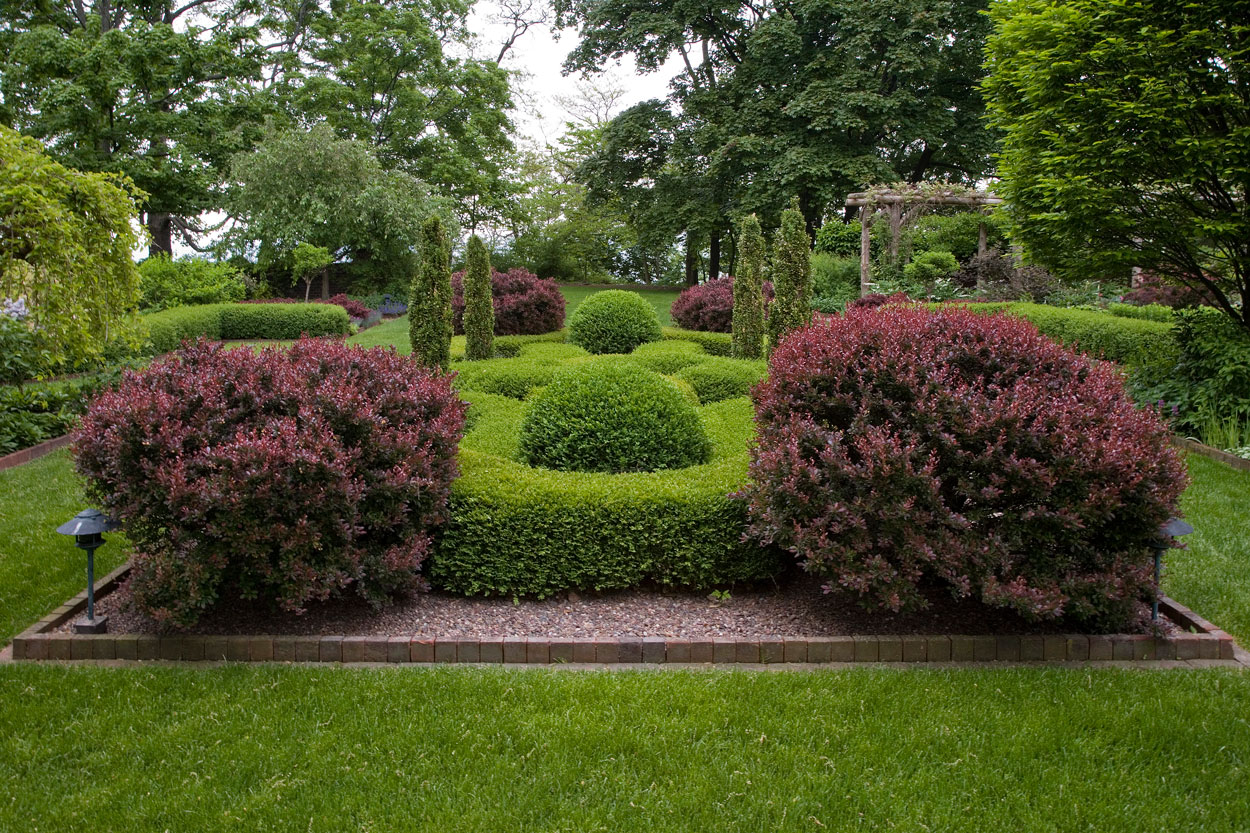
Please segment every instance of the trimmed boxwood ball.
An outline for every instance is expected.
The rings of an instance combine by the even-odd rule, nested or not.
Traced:
[[[564,370],[528,401],[520,435],[519,458],[531,465],[565,471],[602,472],[635,472],[688,467],[707,461],[711,446],[694,407],[676,386],[658,374],[627,361],[607,359]]]
[[[715,402],[730,398],[749,395],[753,387],[768,375],[765,361],[710,357],[705,361],[683,368],[674,374],[676,378],[689,384],[703,403]]]
[[[472,427],[460,445],[461,476],[453,483],[450,514],[427,570],[434,586],[464,594],[544,597],[570,589],[614,590],[632,588],[649,581],[663,585],[704,589],[772,578],[785,568],[783,552],[744,541],[746,505],[729,497],[746,483],[749,440],[753,432],[751,403],[742,397],[697,409],[713,446],[709,462],[689,468],[622,474],[557,471],[531,467],[518,460],[520,425],[526,404],[513,399],[470,391],[461,394],[469,402]]]
[[[606,290],[591,295],[577,307],[569,323],[569,341],[595,354],[631,352],[640,344],[662,340],[663,332],[657,314],[648,302],[636,293],[623,290]]]

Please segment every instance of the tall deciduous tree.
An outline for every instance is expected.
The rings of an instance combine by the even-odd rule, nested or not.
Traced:
[[[450,244],[441,219],[433,215],[422,224],[420,237],[419,252],[420,261],[411,286],[408,311],[412,354],[423,366],[446,370],[450,363],[450,343],[453,333],[452,294],[450,264]]]
[[[804,218],[799,206],[799,199],[795,197],[790,208],[782,212],[780,228],[775,238],[770,269],[775,295],[769,311],[768,325],[770,353],[785,334],[809,323],[811,319],[811,290],[810,267],[811,238],[807,234]]]
[[[142,195],[129,180],[119,175],[85,173],[69,169],[47,157],[38,142],[0,125],[0,267],[0,299],[25,299],[31,319],[46,345],[63,364],[74,365],[95,359],[109,341],[124,341],[136,334],[134,311],[139,301],[139,276],[130,254],[139,242],[132,225]]]
[[[246,2],[193,0],[184,4],[161,0],[143,3],[102,0],[52,0],[38,3],[5,3],[0,12],[0,121],[41,140],[58,161],[84,171],[123,173],[146,193],[141,216],[150,233],[152,253],[170,251],[175,232],[195,232],[197,215],[221,205],[221,175],[230,156],[255,142],[266,100],[258,92],[269,53],[255,24],[256,6]]]
[[[488,251],[480,236],[472,235],[467,244],[465,276],[463,280],[464,302],[464,330],[466,338],[466,358],[470,360],[493,358],[494,320],[492,290],[492,270]]]
[[[760,224],[756,215],[752,214],[741,220],[738,237],[738,265],[733,287],[733,309],[731,353],[736,358],[755,359],[761,356],[764,331],[764,301],[762,281],[762,272],[765,245]]]
[[[1074,275],[1149,267],[1184,285],[1209,292],[1241,327],[1250,329],[1250,152],[1250,5],[1240,0],[1188,3],[1143,0],[1008,0],[993,7],[996,30],[989,43],[990,75],[986,82],[993,122],[1005,133],[998,191],[1006,198],[1013,234],[1033,257],[1058,272]]]

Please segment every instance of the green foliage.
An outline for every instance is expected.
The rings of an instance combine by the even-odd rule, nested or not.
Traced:
[[[733,315],[731,352],[735,357],[750,359],[759,357],[763,350],[764,326],[763,265],[765,253],[765,246],[762,232],[757,216],[752,214],[742,220],[739,229],[739,253],[733,292]]]
[[[345,310],[337,305],[311,303],[307,304],[216,304],[176,308],[143,316],[142,321],[148,332],[147,354],[157,355],[177,349],[183,340],[193,340],[202,337],[212,340],[293,340],[304,334],[311,336],[345,335],[350,330],[350,321]]]
[[[686,367],[707,361],[709,357],[702,347],[695,343],[684,341],[660,341],[640,345],[629,356],[629,360],[646,368],[661,374],[673,374]]]
[[[141,194],[127,178],[111,174],[82,173],[65,167],[49,158],[38,143],[0,124],[0,215],[4,231],[0,239],[0,299],[25,299],[30,311],[28,322],[57,365],[71,367],[99,360],[112,342],[128,343],[137,339],[133,311],[139,300],[139,275],[130,255],[139,242],[132,225]]]
[[[1005,241],[1006,215],[1000,211],[985,213],[978,211],[961,211],[954,214],[931,214],[920,217],[903,231],[902,247],[914,256],[927,252],[949,252],[962,262],[970,259],[978,253],[980,228],[984,223],[987,234],[987,248],[1003,248]]]
[[[569,319],[569,341],[593,353],[628,353],[641,344],[661,340],[662,330],[657,314],[650,304],[636,293],[623,290],[606,290],[592,295],[580,304]]]
[[[691,384],[701,403],[708,404],[736,397],[749,396],[752,387],[768,375],[766,362],[715,357],[687,367],[675,373],[676,378]]]
[[[860,296],[860,261],[856,258],[839,257],[817,251],[811,255],[811,265],[813,293],[812,306],[814,310],[829,313],[839,312],[845,308],[846,304]]]
[[[449,242],[441,221],[437,216],[431,216],[421,228],[420,261],[411,286],[408,308],[412,353],[423,366],[447,369],[450,360],[450,342],[453,334],[452,297]]]
[[[805,326],[811,320],[811,241],[806,232],[803,216],[796,197],[789,209],[782,212],[781,227],[775,239],[771,269],[775,295],[769,311],[768,323],[769,347],[770,352],[789,331]]]
[[[857,220],[848,223],[836,219],[824,223],[816,232],[813,251],[842,259],[853,259],[857,264],[860,260],[862,236],[862,224]],[[870,256],[876,253],[870,244]],[[871,243],[876,243],[875,238]]]
[[[523,407],[521,402],[470,392],[476,421],[460,446],[461,477],[453,484],[450,518],[428,569],[434,584],[457,593],[544,596],[571,588],[606,590],[636,587],[647,580],[666,585],[706,588],[770,577],[783,566],[778,553],[742,543],[746,509],[728,496],[746,483],[747,445],[753,431],[750,404],[742,398],[697,409],[713,447],[709,462],[683,469],[621,474],[567,472],[532,468],[516,461]]]
[[[686,330],[675,327],[664,327],[662,331],[665,341],[687,341],[700,345],[707,354],[715,356],[731,356],[731,335],[727,333],[720,333]]]
[[[1176,423],[1187,430],[1199,433],[1216,424],[1231,423],[1235,425],[1250,423],[1250,335],[1225,315],[1211,307],[1174,311],[1174,337],[1180,351],[1170,353],[1171,361],[1160,360],[1136,381],[1136,396],[1140,401],[1151,402],[1162,400],[1165,405],[1176,408]],[[1167,325],[1152,322],[1136,322],[1162,327]]]
[[[333,261],[356,260],[356,272],[362,284],[381,287],[396,275],[409,274],[414,267],[412,252],[417,246],[422,222],[443,207],[428,195],[428,186],[403,172],[386,169],[367,143],[339,138],[328,126],[320,125],[308,130],[282,130],[270,125],[264,141],[255,151],[234,156],[231,175],[240,183],[231,193],[229,209],[244,220],[230,242],[240,252],[259,247],[261,265],[290,268],[291,252],[302,243],[327,249]]]
[[[559,365],[545,358],[533,358],[526,355],[514,358],[502,358],[491,361],[474,361],[452,365],[457,374],[455,384],[458,389],[477,391],[517,399],[525,399],[534,389],[548,385],[560,370]]]
[[[1142,319],[1170,323],[1173,319],[1173,308],[1160,304],[1137,305],[1114,302],[1105,307],[1108,313],[1121,317]]]
[[[54,356],[42,344],[36,333],[23,321],[19,321],[0,313],[0,384],[19,384],[46,372],[54,362]]]
[[[480,236],[474,235],[468,241],[464,282],[464,330],[466,338],[466,357],[471,360],[492,358],[494,354],[494,314],[492,296],[492,270],[488,251]]]
[[[677,387],[656,373],[627,361],[605,359],[564,370],[528,401],[520,431],[519,458],[534,466],[565,471],[598,472],[640,472],[683,468],[707,462],[711,446],[694,409]]]
[[[243,301],[247,295],[246,286],[239,270],[228,264],[211,262],[200,258],[185,258],[174,261],[164,254],[148,258],[139,265],[141,298],[139,307],[146,312],[155,312],[175,307]]]
[[[1184,3],[1156,0],[1105,2],[1101,0],[1010,0],[992,5],[995,30],[987,45],[989,76],[985,82],[992,124],[1004,133],[998,192],[1006,199],[1014,236],[1035,259],[1063,276],[1111,276],[1140,265],[1194,289],[1213,291],[1224,312],[1250,331],[1250,304],[1236,309],[1236,298],[1250,299],[1250,214],[1246,210],[1246,184],[1250,179],[1250,97],[1245,93],[1250,60],[1245,31],[1246,8],[1242,0]]]
[[[305,302],[309,300],[313,282],[324,274],[324,270],[332,264],[334,259],[329,249],[300,241],[290,253],[292,280],[297,283],[302,280],[305,284]]]
[[[918,286],[931,287],[940,280],[947,277],[959,269],[959,264],[955,256],[948,251],[934,251],[930,250],[919,254],[904,266],[903,271],[905,280]]]

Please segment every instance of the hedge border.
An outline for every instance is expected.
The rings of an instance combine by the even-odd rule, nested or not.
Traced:
[[[51,633],[86,608],[85,589],[14,638],[11,657],[16,661],[74,661],[283,662],[413,664],[442,663],[523,665],[554,664],[640,665],[843,664],[901,663],[907,665],[932,664],[1140,662],[1172,661],[1189,668],[1192,661],[1250,668],[1250,657],[1227,633],[1168,597],[1161,598],[1161,611],[1178,626],[1195,630],[1164,638],[1145,635],[927,635],[783,636],[739,639],[721,638],[695,640],[654,637],[583,638],[388,636],[181,635],[113,634],[94,635]],[[130,572],[127,564],[107,575],[97,586],[96,595],[100,599],[117,590]]]
[[[11,453],[0,458],[0,471],[13,468],[42,457],[69,445],[72,440],[72,434],[66,434],[56,437]]]

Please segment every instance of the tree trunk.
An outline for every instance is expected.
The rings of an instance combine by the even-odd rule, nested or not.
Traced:
[[[713,230],[710,235],[709,269],[708,274],[709,280],[716,280],[720,275],[721,243],[721,234],[719,230]]]
[[[170,214],[163,212],[148,212],[146,225],[151,238],[149,249],[149,256],[164,254],[172,257],[172,219]]]
[[[329,269],[323,269],[321,277],[321,299],[326,302],[330,297],[330,288]]]
[[[696,247],[694,231],[687,230],[686,237],[685,266],[685,284],[688,286],[694,286],[698,284],[698,252]]]

